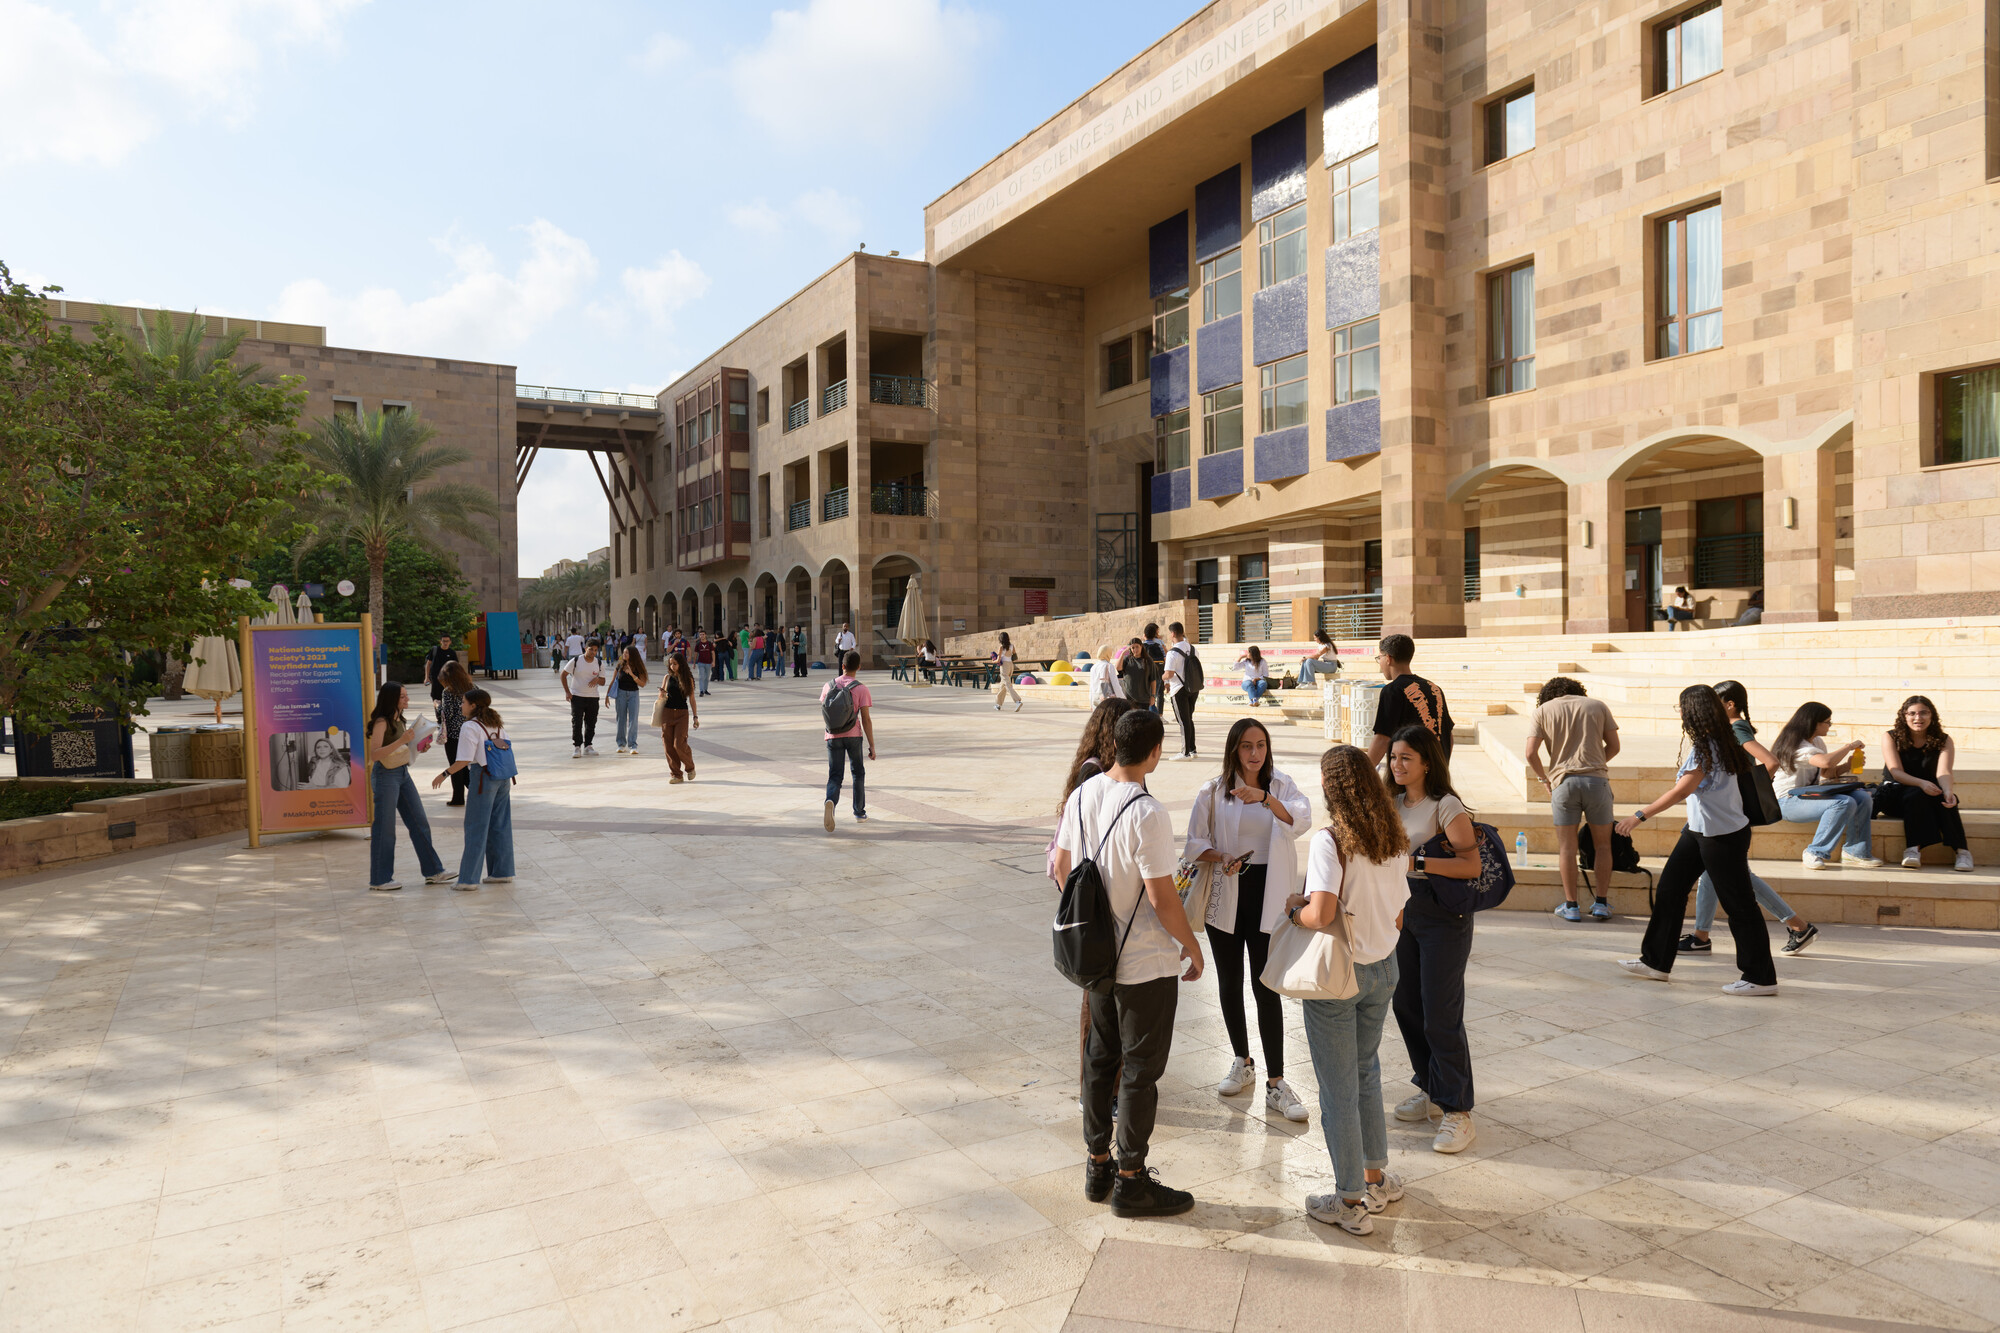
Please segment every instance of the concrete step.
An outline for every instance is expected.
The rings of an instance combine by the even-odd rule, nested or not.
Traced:
[[[1768,882],[1791,907],[1810,921],[1990,930],[2000,928],[2000,875],[1992,872],[1909,871],[1887,868],[1872,872],[1806,872],[1795,862],[1753,861],[1751,869]],[[1516,886],[1501,910],[1551,912],[1562,899],[1560,872],[1552,857],[1531,853],[1525,865],[1515,865]],[[1644,876],[1614,873],[1606,896],[1617,915],[1644,918],[1651,910]],[[1719,959],[1729,958],[1726,920],[1718,920],[1714,931]],[[1645,863],[1657,879],[1661,863],[1649,857]],[[1693,921],[1693,897],[1691,893],[1685,919]],[[1588,930],[1589,921],[1565,929]]]

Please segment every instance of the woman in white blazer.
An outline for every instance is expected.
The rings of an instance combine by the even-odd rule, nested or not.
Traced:
[[[1243,967],[1246,950],[1265,1060],[1267,1107],[1293,1121],[1306,1121],[1307,1112],[1283,1077],[1283,1010],[1280,997],[1261,982],[1268,952],[1269,934],[1283,914],[1286,899],[1301,883],[1294,842],[1310,831],[1310,800],[1290,778],[1274,768],[1268,731],[1255,718],[1237,720],[1227,737],[1221,774],[1199,789],[1191,817],[1184,855],[1190,861],[1211,863],[1213,880],[1205,921],[1220,992],[1221,1005],[1235,1058],[1218,1091],[1222,1096],[1235,1096],[1253,1083],[1257,1072],[1250,1056],[1243,993]]]

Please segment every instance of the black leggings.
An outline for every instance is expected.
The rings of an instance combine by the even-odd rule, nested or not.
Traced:
[[[1251,989],[1257,1007],[1259,1034],[1264,1053],[1266,1078],[1283,1078],[1284,1015],[1281,997],[1260,981],[1268,956],[1269,936],[1261,927],[1267,866],[1247,865],[1238,877],[1234,933],[1222,930],[1211,924],[1206,927],[1217,978],[1223,1016],[1235,1056],[1246,1059],[1249,1054],[1246,1015],[1243,998],[1243,958],[1247,950],[1251,972]]]
[[[1688,896],[1703,873],[1708,874],[1728,922],[1735,948],[1737,968],[1744,979],[1760,985],[1773,985],[1777,982],[1765,920],[1755,901],[1747,858],[1753,830],[1747,826],[1729,834],[1708,837],[1684,828],[1660,875],[1655,892],[1653,910],[1642,943],[1641,960],[1658,971],[1670,972],[1675,962]]]

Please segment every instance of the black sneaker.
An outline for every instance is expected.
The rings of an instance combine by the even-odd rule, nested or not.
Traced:
[[[1712,942],[1700,938],[1692,933],[1682,935],[1677,944],[1677,953],[1712,953]]]
[[[1118,1176],[1112,1195],[1113,1214],[1119,1217],[1153,1217],[1177,1215],[1191,1210],[1195,1201],[1191,1193],[1166,1187],[1159,1181],[1157,1169],[1145,1168],[1134,1176]]]
[[[1100,1162],[1086,1156],[1084,1194],[1091,1203],[1102,1203],[1111,1195],[1117,1176],[1116,1159],[1110,1156]]]
[[[1801,953],[1817,938],[1818,932],[1816,925],[1809,922],[1803,931],[1787,930],[1788,941],[1782,948],[1782,952],[1789,955]]]

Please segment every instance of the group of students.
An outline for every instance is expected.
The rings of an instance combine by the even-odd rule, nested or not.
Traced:
[[[502,719],[486,690],[472,686],[460,663],[447,666],[445,697],[453,700],[456,726],[448,731],[447,767],[432,779],[434,790],[450,780],[455,791],[451,803],[465,809],[463,848],[457,873],[446,868],[432,841],[428,819],[409,767],[420,741],[405,716],[410,705],[406,688],[394,681],[381,686],[367,724],[365,758],[375,806],[370,833],[370,892],[395,892],[403,887],[394,879],[395,825],[399,816],[412,840],[425,884],[451,883],[457,891],[476,891],[484,883],[511,883],[515,875],[511,819],[511,787],[518,768]]]

